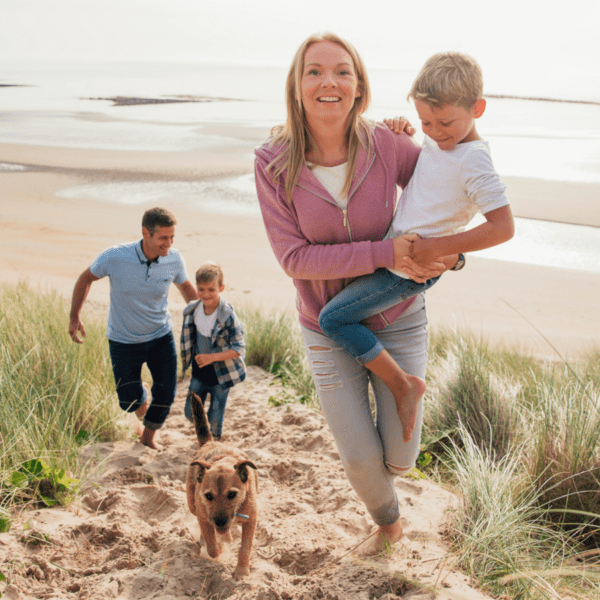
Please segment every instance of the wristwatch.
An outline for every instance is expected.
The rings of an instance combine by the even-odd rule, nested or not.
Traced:
[[[465,256],[462,254],[457,255],[459,256],[457,263],[450,269],[448,270],[457,271],[458,271],[465,267]]]

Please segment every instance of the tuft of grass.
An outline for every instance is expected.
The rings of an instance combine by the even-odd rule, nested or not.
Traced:
[[[318,407],[318,399],[307,360],[303,340],[297,318],[287,313],[270,313],[266,315],[257,307],[243,306],[236,310],[243,324],[246,346],[246,364],[257,366],[275,375],[287,389],[286,398],[282,400],[276,399],[274,404],[294,401],[309,405],[314,408]]]
[[[574,363],[546,362],[505,349],[490,349],[486,344],[457,332],[443,332],[440,342],[433,340],[429,366],[424,435],[425,444],[442,466],[436,473],[441,480],[456,486],[462,505],[453,513],[449,536],[454,550],[453,559],[481,585],[496,594],[512,598],[600,597],[600,571],[597,560],[600,550],[600,392],[597,378],[600,353],[593,351]]]
[[[600,544],[599,517],[600,509],[600,391],[591,383],[587,383],[565,370],[565,377],[558,379],[553,377],[537,380],[535,403],[530,432],[531,438],[527,460],[528,470],[542,481],[540,492],[541,500],[555,511],[555,520],[568,530],[580,530],[582,523],[586,525],[583,535],[588,543],[597,548]],[[590,514],[582,522],[581,512]]]
[[[453,512],[447,535],[453,547],[452,560],[490,593],[507,598],[562,598],[565,594],[585,591],[592,595],[598,592],[594,578],[583,570],[567,566],[582,548],[566,531],[550,526],[549,512],[540,488],[527,472],[523,458],[527,451],[525,444],[499,459],[487,449],[481,449],[464,426],[459,425],[460,442],[450,442],[446,449],[446,459],[455,479],[460,500],[460,507]]]
[[[600,388],[600,348],[597,348],[590,351],[582,360],[582,364],[581,368],[583,380],[591,382],[596,389]]]
[[[30,461],[40,461],[48,467],[53,484],[60,486],[72,477],[77,478],[82,468],[79,457],[82,440],[114,440],[123,436],[124,430],[118,422],[120,412],[114,400],[114,384],[103,324],[89,323],[86,328],[87,338],[83,345],[73,344],[68,335],[68,304],[54,293],[44,294],[31,290],[24,283],[16,286],[0,285],[0,300],[4,309],[0,324],[0,505],[11,503],[22,496],[22,488],[11,483],[11,476]]]
[[[507,453],[517,437],[522,426],[520,412],[515,408],[519,398],[520,385],[512,382],[512,376],[504,375],[505,369],[494,365],[486,346],[476,344],[470,339],[457,336],[453,344],[445,341],[442,355],[430,369],[427,397],[427,410],[424,417],[424,425],[430,437],[457,439],[457,427],[461,422],[480,448],[492,450],[500,457]]]

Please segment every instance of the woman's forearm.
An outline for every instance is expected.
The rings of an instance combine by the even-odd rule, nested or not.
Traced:
[[[328,280],[355,277],[373,272],[381,267],[394,267],[394,254],[391,240],[322,244],[311,243],[303,234],[292,206],[283,198],[279,196],[272,182],[265,174],[262,166],[256,164],[256,182],[258,195],[266,231],[276,258],[288,276],[295,279]]]

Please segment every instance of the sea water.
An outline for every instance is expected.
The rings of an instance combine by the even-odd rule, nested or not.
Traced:
[[[3,61],[0,84],[16,84],[24,87],[0,87],[0,142],[123,150],[159,150],[166,151],[204,149],[228,139],[206,136],[202,123],[234,123],[241,127],[263,127],[267,130],[285,119],[284,92],[286,69],[279,67],[220,65],[186,62]],[[579,101],[546,101],[489,97],[486,113],[478,123],[478,131],[491,143],[496,169],[503,175],[567,181],[600,182],[600,83],[597,91],[591,87]],[[418,116],[405,97],[417,70],[373,69],[369,72],[373,99],[367,115],[377,120],[396,115],[406,115],[418,126]],[[106,99],[117,96],[151,98],[172,98],[178,96],[192,96],[214,99],[210,102],[116,106]],[[559,81],[555,93],[548,95],[550,99],[562,99]],[[505,90],[492,88],[487,93],[500,96]]]
[[[284,86],[287,69],[275,67],[220,65],[186,62],[145,62],[9,61],[3,65],[1,83],[19,87],[0,87],[0,142],[113,150],[190,151],[239,145],[245,128],[269,128],[285,120]],[[590,88],[585,98],[563,100],[560,88],[544,91],[549,100],[497,98],[504,90],[490,88],[486,113],[477,126],[482,136],[490,142],[495,165],[501,176],[531,177],[553,181],[600,183],[600,91]],[[259,213],[252,174],[236,178],[182,182],[130,182],[81,186],[59,191],[60,195],[74,198],[83,196],[109,202],[128,203],[157,202],[177,199],[211,212]],[[515,238],[500,248],[479,253],[484,257],[600,272],[600,229],[517,218]],[[419,118],[405,96],[417,71],[413,70],[374,69],[370,71],[373,102],[367,116],[376,119],[405,114],[417,126]],[[212,100],[205,102],[115,106],[108,98],[119,96],[154,98],[193,96]],[[240,129],[240,137],[209,134],[206,124],[232,124]],[[18,169],[23,167],[0,163],[0,170]],[[251,154],[254,142],[245,141]]]

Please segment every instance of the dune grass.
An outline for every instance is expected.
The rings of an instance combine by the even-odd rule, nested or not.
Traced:
[[[445,460],[458,491],[459,506],[448,515],[447,538],[453,550],[447,561],[453,566],[457,566],[489,593],[502,598],[567,598],[598,598],[598,579],[600,572],[594,564],[584,565],[585,547],[578,535],[584,527],[571,531],[571,535],[562,528],[553,526],[550,505],[544,502],[542,486],[529,475],[522,462],[526,447],[515,447],[511,452],[499,457],[489,448],[480,448],[464,426],[459,424],[456,441],[452,441],[446,448]]]
[[[543,362],[506,349],[494,348],[456,332],[450,339],[445,333],[443,343],[434,342],[429,365],[423,440],[444,465],[443,480],[454,486],[462,502],[452,521],[450,539],[458,562],[476,581],[494,593],[512,598],[561,598],[572,593],[575,598],[600,598],[600,570],[597,560],[600,543],[600,440],[599,387],[600,353],[593,351],[574,363]]]
[[[452,486],[461,500],[459,507],[449,515],[447,537],[452,550],[448,558],[487,591],[505,598],[600,598],[600,571],[595,560],[600,542],[600,351],[593,350],[573,364],[542,360],[510,348],[490,347],[484,340],[455,331],[442,330],[431,333],[429,344],[428,384],[422,447],[437,458],[430,468],[441,484]],[[248,364],[256,364],[279,376],[288,388],[295,388],[298,399],[316,408],[317,401],[295,315],[273,314],[266,316],[257,310],[238,310],[245,325]]]
[[[423,447],[435,457],[428,474],[456,490],[459,503],[448,516],[447,539],[451,548],[447,561],[468,573],[477,585],[502,598],[600,598],[600,350],[595,349],[569,363],[541,360],[509,348],[489,347],[484,340],[455,331],[436,331],[430,337]],[[131,435],[119,422],[120,413],[115,397],[104,324],[87,320],[87,338],[84,346],[73,344],[67,335],[68,303],[52,294],[42,294],[21,286],[0,286],[0,298],[5,309],[0,320],[0,531],[4,526],[7,506],[27,500],[68,503],[85,468],[79,461],[80,444],[93,440],[110,440]],[[251,307],[236,307],[245,329],[248,362],[275,374],[285,386],[274,403],[299,401],[317,409],[317,401],[296,316],[283,313],[267,314]]]
[[[275,403],[295,401],[317,408],[318,401],[306,355],[297,317],[288,313],[275,312],[268,314],[254,307],[244,306],[236,308],[239,317],[243,323],[246,346],[246,364],[257,366],[275,375],[285,387],[283,394]]]
[[[91,439],[113,440],[126,434],[118,422],[119,413],[113,395],[114,386],[103,324],[90,324],[87,328],[87,338],[84,346],[74,344],[67,335],[68,309],[65,301],[52,294],[40,294],[30,290],[24,285],[13,286],[1,285],[0,300],[4,309],[0,321],[0,506],[15,500],[40,499],[39,487],[45,488],[44,497],[49,503],[53,500],[65,501],[76,484],[81,468],[79,451],[82,444]]]

